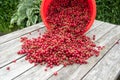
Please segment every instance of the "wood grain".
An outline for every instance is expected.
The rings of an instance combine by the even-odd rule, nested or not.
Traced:
[[[54,72],[59,70],[62,66],[63,65],[57,66],[55,66],[55,67],[51,69],[47,69],[47,71],[43,71],[46,69],[45,65],[41,65],[40,67],[39,65],[33,68],[28,71],[27,71],[24,73],[18,76],[17,76],[11,80],[47,80],[48,78],[48,77],[52,76]]]
[[[118,74],[120,71],[120,44],[117,44],[106,54],[106,56],[100,61],[99,62],[83,79],[84,80],[116,80],[116,78]],[[120,43],[120,41],[118,42]]]
[[[10,80],[16,76],[23,72],[24,69],[24,71],[33,66],[33,64],[28,64],[27,60],[26,62],[22,57],[22,59],[17,61],[16,63],[12,63],[9,65],[1,69],[0,70],[0,80]],[[10,67],[10,70],[6,70],[7,67]]]

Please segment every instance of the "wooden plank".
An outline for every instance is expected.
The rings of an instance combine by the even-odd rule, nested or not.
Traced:
[[[103,56],[105,57],[100,61],[99,62],[87,75],[82,79],[84,80],[116,80],[118,73],[119,75],[120,69],[120,44],[117,44],[105,55],[107,56]],[[120,41],[118,42],[120,43]]]
[[[48,78],[48,77],[52,76],[53,73],[58,70],[62,67],[62,65],[58,66],[55,66],[55,67],[51,69],[47,69],[47,71],[43,71],[47,68],[43,65],[39,65],[35,67],[31,67],[33,68],[28,71],[24,71],[26,72],[22,73],[19,75],[13,78],[12,80],[47,80]]]
[[[49,71],[47,71],[49,74],[46,74],[46,72],[42,72],[42,74],[41,74],[41,71],[38,70],[38,71],[34,71],[35,68],[32,69],[19,76],[16,77],[14,80],[21,80],[21,79],[24,79],[25,80],[29,78],[30,79],[31,76],[35,75],[37,73],[37,74],[40,74],[39,76],[41,76],[41,75],[49,75],[49,76],[38,77],[37,79],[41,79],[42,78],[42,80],[45,80],[50,77],[51,75],[54,74]],[[65,68],[65,71],[62,72],[62,73],[65,73],[67,75],[66,72],[65,72],[67,69],[69,72],[68,73],[71,72],[71,69],[73,71],[73,69],[76,69],[77,67],[80,67],[78,65],[73,65],[71,67],[69,66]],[[63,67],[63,65],[57,67],[57,69],[55,68],[52,69],[54,72],[60,69]],[[111,29],[111,28],[114,27],[115,25],[113,25],[110,27],[106,29],[104,29],[106,32]],[[98,34],[101,35],[101,36],[105,34]],[[96,29],[99,29],[99,27],[96,28]],[[29,74],[29,73],[32,73],[32,74]],[[51,79],[51,80],[54,80],[54,79]],[[26,78],[25,76],[27,76]],[[61,80],[63,80],[60,78]],[[59,75],[60,76],[60,74]],[[106,23],[105,23],[106,24]],[[74,67],[73,67],[74,66]],[[44,69],[44,68],[43,68]],[[43,70],[44,71],[44,70]],[[61,70],[60,70],[61,71]],[[68,75],[69,75],[69,74]]]
[[[91,31],[97,27],[98,27],[106,22],[95,20],[92,26],[86,33],[86,34],[90,31]]]
[[[56,78],[56,80],[62,80],[60,79],[65,80],[80,80],[82,76],[84,76],[87,72],[88,71],[90,70],[93,65],[94,67],[94,64],[98,62],[98,61],[103,55],[104,54],[106,53],[104,52],[100,54],[103,54],[98,57],[92,57],[88,60],[88,64],[84,65],[76,65],[80,68],[75,68],[73,67],[77,67],[75,66],[74,66],[71,68],[68,68],[70,69],[66,72],[65,73],[66,68],[61,69],[59,72],[59,76],[55,77],[53,76],[48,80],[54,80],[52,79]],[[111,32],[114,27],[115,29],[115,25],[109,24],[110,23],[106,23],[100,26],[98,27],[100,28],[96,28],[89,33],[87,35],[91,37],[93,33],[96,34],[96,40],[100,39],[100,41],[103,37],[101,36],[103,36],[109,32],[110,30]],[[111,48],[106,48],[106,51],[110,49]],[[71,72],[71,70],[73,68],[75,69],[72,70],[75,72]],[[108,44],[106,43],[108,42],[104,43],[104,45]],[[63,71],[64,73],[67,75],[63,75]],[[101,44],[96,44],[99,45]],[[65,76],[68,75],[70,76]],[[102,28],[102,32],[101,30]]]
[[[95,36],[95,38],[96,40],[100,38],[102,33],[103,34],[104,34],[113,29],[116,25],[115,25],[108,23],[105,22],[105,23],[99,26],[99,30],[98,28],[93,29],[92,32],[88,33],[87,36],[90,36],[88,37],[93,38],[93,35],[100,34],[100,35]]]
[[[11,80],[11,79],[15,77],[13,76],[16,76],[23,72],[24,69],[24,71],[33,66],[33,64],[28,64],[27,60],[26,62],[22,57],[22,59],[17,61],[16,63],[12,63],[9,65],[1,69],[0,70],[0,80]],[[10,70],[6,70],[7,67],[10,67]],[[22,65],[22,66],[21,67],[21,65]]]
[[[15,39],[14,39],[0,45],[0,51],[3,51],[12,47],[19,44],[20,42],[20,37],[19,37]],[[38,37],[38,34],[39,34],[37,30],[32,32],[31,31],[31,36],[29,33],[25,33],[27,34],[21,36],[21,37],[25,36],[30,38],[35,37]],[[42,35],[43,33],[44,28],[40,28],[39,30],[38,28],[39,32],[41,32]],[[35,35],[35,33],[36,33],[36,34]],[[13,44],[14,44],[14,45],[13,46]],[[36,35],[37,35],[37,36],[36,36]]]
[[[22,43],[20,43],[20,38],[18,38],[6,43],[6,44],[3,45],[3,44],[0,45],[1,48],[2,48],[2,51],[0,52],[0,68],[4,67],[6,65],[12,62],[12,61],[16,59],[20,59],[23,55],[19,55],[17,53],[21,49],[21,45]],[[29,38],[35,38],[39,36],[39,32],[37,31],[32,32],[31,35],[30,34],[23,35]],[[44,34],[45,31],[45,28],[40,29],[40,33],[41,33],[41,35]],[[15,44],[13,45],[13,44]],[[9,43],[9,44],[8,43]],[[3,47],[3,48],[2,47]],[[4,54],[4,55],[3,55]]]
[[[95,20],[93,24],[93,26],[98,26],[104,23],[104,22],[99,20]]]
[[[91,57],[88,61],[90,63],[86,65],[82,65],[77,69],[75,71],[71,76],[70,74],[71,77],[65,79],[70,80],[79,80],[83,78],[83,76],[87,74],[92,67],[96,65],[96,64],[106,53],[114,44],[116,41],[116,40],[120,39],[120,35],[119,37],[120,33],[120,27],[115,27],[114,29],[110,31],[100,39],[96,42],[97,44],[102,46],[103,45],[104,46],[105,44],[105,48],[102,52],[101,50],[100,56],[96,58],[95,57]]]
[[[40,28],[44,27],[43,23],[42,22],[38,24],[36,24],[34,25],[20,30],[10,33],[6,35],[0,37],[0,44],[2,44],[6,42],[19,37],[26,34],[27,33],[31,32]]]

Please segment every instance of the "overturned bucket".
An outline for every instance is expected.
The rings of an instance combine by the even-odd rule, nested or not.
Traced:
[[[82,2],[87,1],[87,5],[89,5],[89,9],[90,9],[90,19],[89,22],[86,24],[86,27],[84,28],[84,32],[83,33],[87,32],[90,28],[92,25],[94,21],[96,16],[96,3],[95,3],[95,0],[79,0],[79,5],[83,5],[83,3]],[[55,1],[55,0],[43,0],[41,5],[41,10],[40,10],[41,12],[40,13],[41,13],[41,17],[46,27],[47,27],[48,30],[51,29],[51,25],[48,24],[48,22],[46,21],[46,18],[47,18],[47,13],[48,13],[49,5],[52,4],[53,1]],[[56,0],[56,1],[60,1],[60,0]],[[76,1],[76,0],[73,0],[73,1]],[[53,16],[55,16],[53,15]],[[64,1],[64,0],[63,0]],[[69,1],[70,1],[70,0]],[[72,1],[72,0],[71,0]],[[74,4],[75,5],[75,4]],[[57,7],[56,7],[57,8]]]

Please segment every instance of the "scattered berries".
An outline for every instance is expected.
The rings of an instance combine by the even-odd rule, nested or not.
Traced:
[[[51,5],[50,3],[48,11],[46,15],[47,16],[46,20],[49,24],[51,27],[51,29],[46,31],[44,35],[41,37],[29,39],[26,37],[22,37],[21,40],[22,44],[22,48],[19,52],[18,50],[18,54],[26,54],[25,60],[27,60],[31,63],[35,63],[43,65],[44,64],[48,65],[46,66],[52,68],[55,66],[59,66],[61,63],[65,68],[67,65],[78,64],[87,64],[87,59],[88,59],[93,56],[99,56],[99,55],[101,48],[101,47],[96,46],[96,44],[88,37],[84,34],[84,30],[86,26],[90,20],[90,9],[88,4],[88,0],[52,0]],[[55,72],[54,75],[57,75],[57,72]],[[93,35],[95,41],[95,34],[94,36]]]
[[[6,67],[6,70],[10,70],[10,67]]]
[[[45,68],[44,71],[47,71],[47,68]]]
[[[116,44],[119,44],[119,41],[117,41]]]
[[[96,36],[94,34],[93,36],[93,40],[95,40]]]
[[[16,59],[11,62],[16,63],[17,60]]]
[[[54,72],[54,75],[57,76],[59,74],[56,72]]]
[[[34,66],[37,66],[39,64],[35,63]]]
[[[29,32],[29,35],[31,35],[31,32]]]

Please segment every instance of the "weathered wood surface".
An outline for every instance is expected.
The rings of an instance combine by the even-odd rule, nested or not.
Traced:
[[[19,40],[20,40],[20,37],[17,38],[16,36],[16,39],[14,39],[5,43],[1,44],[0,47],[0,52],[1,50],[0,55],[2,55],[1,57],[0,60],[1,60],[0,63],[0,68],[5,65],[9,63],[11,61],[15,59],[17,59],[21,57],[21,55],[13,54],[15,53],[21,48],[21,44]],[[39,35],[40,32],[42,35],[45,31],[45,29],[44,28],[40,29],[40,31],[38,34],[38,31],[36,30],[30,33],[32,34],[30,36],[28,32],[28,34],[25,34],[25,32],[22,32],[21,35],[26,36],[30,38],[35,37],[37,37]],[[97,25],[98,26],[104,22],[96,21],[95,22],[93,25],[93,26],[90,30],[94,29]],[[38,26],[42,27],[41,26],[41,25]],[[38,30],[39,28],[39,27],[37,28]],[[9,59],[5,59],[8,58],[9,57]],[[3,55],[1,54],[5,54]],[[26,35],[23,35],[24,34]]]
[[[10,57],[9,57],[9,60],[5,59],[6,58],[8,57],[8,55],[4,55],[3,57],[5,56],[5,58],[1,61],[2,62],[2,67],[1,68],[5,66],[7,66],[5,64],[8,63],[8,62],[13,60],[16,59],[16,55],[18,57],[20,56],[16,54],[13,54],[16,53],[20,49],[20,45],[16,45],[19,46],[19,48],[16,47],[17,48],[16,50],[13,50],[13,53],[9,53],[10,55],[9,55]],[[95,27],[97,27],[97,24],[99,26],[100,23],[98,20],[97,22],[99,22],[99,23],[96,24],[95,22],[94,27],[93,28],[91,28],[91,30],[94,29]],[[19,39],[18,40],[16,39],[15,41],[12,40],[13,42],[12,42],[12,45],[13,43],[18,42],[17,44],[20,44]],[[35,37],[35,35],[37,35],[38,33],[36,30],[35,33],[33,34],[33,32],[31,33],[32,35],[31,35],[33,37],[34,36]],[[11,74],[11,72],[12,70],[6,73],[9,75],[9,74]],[[11,75],[11,79],[15,77],[15,75]],[[53,68],[53,71],[55,71],[56,70],[56,68]],[[21,73],[25,71],[27,71],[23,69],[23,70],[20,71],[23,71]],[[30,35],[28,34],[28,37],[30,37]],[[58,70],[59,70],[59,68],[62,68],[59,66]],[[34,66],[31,66],[28,69]],[[16,69],[16,71],[13,72],[16,72],[18,70]],[[9,43],[6,43],[6,44],[9,44]],[[3,77],[4,79],[7,79]],[[44,32],[44,30],[42,32]],[[14,51],[16,51],[15,53]],[[4,60],[6,60],[5,62]],[[52,73],[50,75],[52,75]],[[103,23],[103,22],[100,22]],[[12,48],[10,49],[11,50]],[[17,67],[14,67],[17,68]],[[23,66],[21,65],[21,66]],[[44,67],[45,68],[45,66]],[[16,73],[16,74],[18,74]],[[17,41],[16,40],[17,40]],[[10,42],[11,43],[11,42]],[[17,49],[18,49],[18,50]],[[21,58],[21,57],[20,57]],[[21,59],[20,59],[21,60]],[[10,62],[11,63],[11,62]],[[20,64],[20,63],[19,63]],[[13,64],[14,65],[14,64]],[[22,68],[22,67],[21,68]],[[5,68],[4,68],[5,69]],[[43,69],[44,70],[44,69]],[[46,73],[45,73],[46,74]],[[1,74],[2,75],[2,74]],[[49,77],[49,76],[48,76]]]
[[[82,79],[84,80],[112,80],[116,79],[117,76],[120,70],[120,44],[116,44],[115,44],[111,50],[104,56],[102,60],[100,60],[96,66]],[[120,41],[118,42],[120,43]]]
[[[16,54],[18,50],[20,50],[21,48],[20,38],[16,38],[17,39],[11,40],[11,41],[5,43],[0,45],[0,50],[1,52],[0,52],[0,55],[2,55],[2,56],[0,56],[0,68],[5,66],[6,64],[8,64],[12,62],[12,60],[21,58],[23,55],[18,55],[18,54]],[[31,35],[30,34],[27,34],[22,36],[27,36],[28,38],[34,38],[39,36],[39,34],[43,34],[45,32],[45,28],[40,29],[40,32],[37,31],[32,32]],[[4,54],[3,56],[2,54]],[[14,45],[13,45],[14,44]],[[9,58],[8,57],[9,57]],[[7,59],[8,58],[8,59]],[[11,61],[11,62],[10,61]]]
[[[28,62],[24,60],[24,55],[17,55],[17,51],[21,48],[21,44],[19,41],[21,36],[26,36],[30,38],[39,36],[40,32],[42,34],[46,31],[45,30],[43,23],[37,24],[19,31],[14,32],[4,36],[0,37],[0,80],[82,80],[80,79],[87,80],[109,80],[114,80],[116,75],[117,75],[120,70],[119,68],[120,64],[120,58],[119,52],[120,46],[119,47],[118,45],[119,49],[116,48],[114,49],[115,42],[119,39],[120,39],[120,26],[117,26],[112,24],[106,23],[99,21],[95,20],[95,21],[92,27],[86,34],[90,37],[91,37],[95,34],[96,35],[96,39],[95,41],[97,45],[103,45],[107,46],[105,48],[101,53],[99,57],[93,57],[89,59],[89,63],[86,65],[78,65],[74,64],[74,65],[63,68],[63,65],[57,66],[51,69],[50,69],[46,72],[44,71],[45,67],[45,65],[43,66],[36,66],[35,68],[33,64],[29,64]],[[54,71],[58,71],[58,76],[53,76]],[[18,59],[16,63],[12,63],[12,62],[14,59]],[[10,71],[8,71],[7,72],[6,67],[10,66]],[[101,76],[105,74],[108,74],[113,76],[108,76],[106,75],[105,77]],[[96,75],[100,73],[99,72],[99,71],[104,71],[100,74],[102,75]],[[109,65],[105,65],[109,61],[110,61]],[[114,52],[115,49],[116,51],[116,55],[112,52]],[[95,76],[94,79],[92,79],[92,76]],[[104,70],[107,68],[108,68],[106,72]],[[40,31],[41,32],[36,31],[39,29]],[[117,64],[117,66],[113,67],[113,66]],[[103,64],[104,66],[105,67],[101,67]],[[29,34],[30,32],[31,34],[31,35]],[[113,70],[112,71],[112,72],[109,71]],[[105,62],[106,60],[107,62]]]
[[[92,30],[94,31],[90,33],[93,33],[94,32],[98,33],[96,35],[96,39],[98,35],[99,36],[100,36],[102,37],[98,39],[96,43],[99,45],[104,46],[105,45],[106,47],[101,53],[99,57],[95,58],[97,57],[92,57],[87,61],[90,62],[86,65],[81,65],[79,66],[78,64],[79,68],[75,68],[73,71],[75,71],[71,73],[71,71],[70,70],[74,67],[73,65],[71,69],[70,67],[69,70],[66,72],[65,73],[66,69],[64,67],[63,69],[59,71],[59,76],[55,77],[56,76],[52,76],[49,80],[54,80],[52,79],[56,78],[56,80],[67,80],[65,79],[70,80],[79,80],[83,78],[84,76],[85,75],[86,75],[91,68],[101,59],[112,46],[115,42],[116,41],[112,40],[111,41],[109,46],[109,41],[107,40],[106,39],[112,36],[112,37],[116,35],[107,36],[106,36],[104,37],[105,34],[101,34],[103,33],[98,34],[99,32],[99,30],[98,30],[99,28],[100,27],[96,27],[96,30]],[[111,24],[105,23],[108,28],[105,29],[107,30],[104,29],[102,30],[107,32],[105,32],[106,34],[107,35],[108,33],[108,31],[113,31],[110,29],[109,28],[111,28],[107,26],[109,25],[110,26],[116,27]],[[118,30],[118,32],[120,36],[120,32]],[[99,40],[103,40],[100,42],[99,44]],[[103,27],[105,27],[105,26],[103,23],[104,26],[100,25]],[[103,41],[104,43],[104,44],[102,43]],[[117,36],[116,39],[118,38]],[[98,32],[95,32],[97,31],[98,31]],[[120,31],[120,28],[119,29]],[[64,74],[66,75],[63,75]]]

